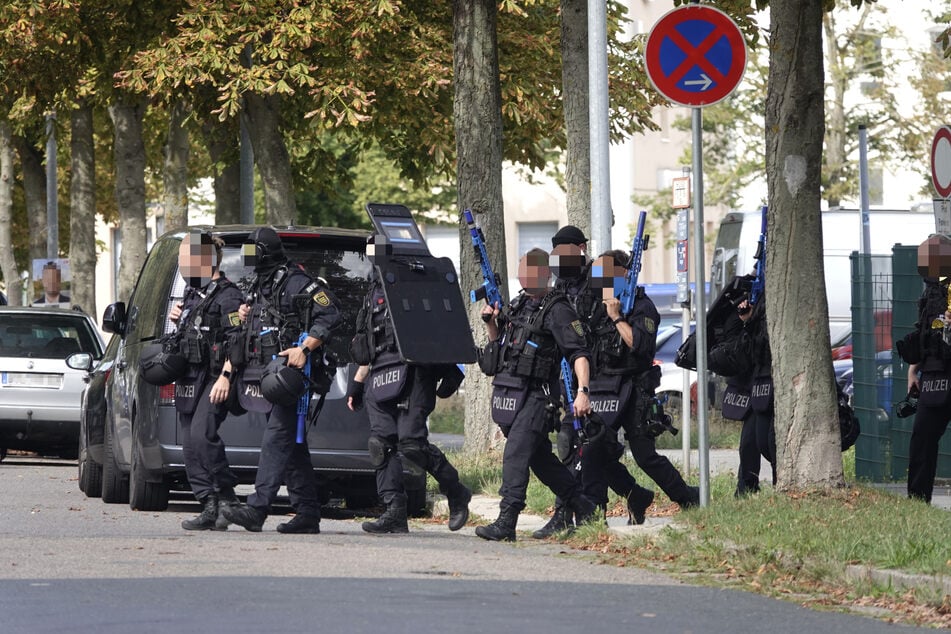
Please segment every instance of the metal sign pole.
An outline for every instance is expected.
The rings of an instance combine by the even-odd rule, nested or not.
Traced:
[[[689,195],[690,187],[689,168],[684,168],[685,177],[675,179],[672,187],[673,195],[672,207],[678,210],[676,235],[677,239],[676,258],[676,272],[677,292],[676,301],[682,306],[681,323],[681,343],[685,342],[690,334],[690,312],[691,302],[689,280],[689,214],[690,200]],[[690,388],[690,371],[683,370],[681,407],[682,466],[685,474],[689,474],[690,466],[691,433],[689,400]]]
[[[708,506],[710,501],[709,455],[707,417],[707,349],[705,276],[703,226],[704,222],[703,205],[702,136],[702,108],[695,107],[692,114],[692,142],[694,185],[694,267],[696,283],[696,328],[697,393],[698,457],[700,476],[700,494],[701,506]],[[689,408],[689,391],[685,406]]]

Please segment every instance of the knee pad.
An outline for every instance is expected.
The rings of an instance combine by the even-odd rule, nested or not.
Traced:
[[[401,455],[405,460],[410,462],[421,470],[425,471],[430,461],[427,451],[427,444],[417,439],[401,439],[398,444],[398,448]],[[404,464],[404,467],[412,469],[412,465],[408,465]]]
[[[382,437],[370,435],[368,442],[368,448],[371,464],[376,469],[381,469],[387,464],[392,454],[396,448],[392,442]]]

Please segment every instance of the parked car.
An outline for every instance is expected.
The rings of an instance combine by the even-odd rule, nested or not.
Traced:
[[[11,449],[34,451],[47,455],[75,458],[78,453],[78,435],[84,372],[67,366],[66,358],[74,353],[84,353],[94,360],[103,356],[103,342],[93,319],[81,311],[60,308],[6,307],[0,308],[0,459]]]
[[[88,372],[84,379],[86,386],[82,393],[82,401],[79,437],[78,474],[79,489],[90,497],[101,497],[102,489],[103,434],[107,411],[106,404],[108,400],[106,394],[108,380],[112,371],[121,339],[118,335],[113,335],[106,347],[104,355],[98,362],[87,355],[72,355],[67,360],[68,366]]]
[[[174,400],[174,385],[154,387],[140,377],[139,358],[144,346],[174,329],[168,318],[169,309],[182,298],[185,285],[178,271],[178,250],[185,232],[175,231],[163,235],[151,248],[128,303],[119,302],[106,307],[102,329],[120,336],[114,364],[105,384],[106,414],[100,422],[94,415],[87,418],[89,443],[99,436],[93,425],[102,424],[102,500],[108,503],[128,502],[134,510],[165,510],[171,489],[188,490]],[[350,362],[348,344],[354,332],[357,313],[367,289],[371,264],[365,255],[366,231],[295,227],[278,230],[290,259],[303,265],[311,275],[325,278],[342,305],[343,319],[329,346],[342,362],[316,425],[309,429],[307,438],[313,463],[325,493],[343,497],[350,508],[376,504],[375,472],[368,453],[369,423],[365,410],[351,412],[346,406],[346,386],[356,366]],[[243,483],[253,483],[266,419],[263,414],[249,413],[239,416],[229,415],[220,430],[230,465]],[[240,247],[254,226],[208,228],[225,241],[222,270],[235,282],[252,273],[244,266]],[[425,478],[406,476],[411,510],[418,513],[425,504]],[[89,451],[90,459],[95,460],[96,452]]]

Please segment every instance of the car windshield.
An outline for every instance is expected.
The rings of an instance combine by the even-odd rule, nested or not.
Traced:
[[[6,356],[57,359],[64,359],[75,352],[87,352],[97,358],[101,356],[100,346],[89,322],[80,316],[18,313],[0,315],[0,356]]]

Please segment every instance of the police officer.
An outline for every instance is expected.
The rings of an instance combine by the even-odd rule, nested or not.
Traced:
[[[924,278],[924,288],[918,304],[919,318],[914,331],[896,344],[901,358],[909,364],[908,376],[909,394],[918,394],[917,407],[910,440],[907,490],[909,498],[931,503],[938,458],[938,444],[951,419],[951,409],[948,405],[951,392],[951,299],[950,278],[944,276],[951,272],[951,242],[945,236],[935,235],[926,240],[919,248],[919,271]]]
[[[298,265],[288,261],[280,237],[271,227],[261,227],[252,232],[245,244],[246,261],[254,264],[255,275],[251,292],[251,304],[241,306],[242,316],[246,319],[244,348],[247,358],[245,374],[271,359],[274,354],[286,358],[287,366],[300,369],[321,353],[340,317],[336,300],[322,283],[314,280]],[[264,432],[255,483],[255,492],[248,497],[247,503],[226,507],[223,512],[228,520],[253,532],[260,531],[282,483],[286,484],[295,515],[290,521],[277,525],[277,531],[284,533],[319,533],[320,509],[317,484],[306,442],[297,443],[297,405],[274,403],[267,415],[267,425]],[[306,332],[306,338],[297,346],[301,332]],[[253,392],[253,387],[241,387],[245,393]]]
[[[392,321],[388,315],[389,308],[379,281],[375,280],[367,294],[357,320],[366,326],[357,328],[359,341],[355,340],[352,349],[362,349],[353,356],[371,360],[359,368],[348,392],[348,405],[351,410],[359,409],[366,401],[371,431],[368,446],[376,471],[377,490],[387,509],[377,520],[362,523],[363,530],[372,533],[408,533],[407,498],[403,481],[403,466],[431,474],[437,482],[449,505],[449,530],[456,531],[465,526],[469,513],[468,504],[472,496],[471,491],[459,480],[459,474],[440,449],[428,441],[427,417],[435,408],[437,395],[447,398],[461,382],[461,371],[455,366],[408,364],[401,362]]]
[[[559,455],[577,477],[582,478],[585,494],[602,508],[606,508],[608,486],[626,501],[631,524],[643,524],[646,510],[653,501],[654,493],[638,484],[621,460],[625,449],[617,439],[619,409],[614,406],[600,416],[610,418],[612,432],[600,434],[596,442],[579,448],[572,417],[568,412],[563,420],[559,434]],[[591,263],[586,259],[587,240],[582,231],[571,224],[561,228],[552,238],[553,249],[551,259],[556,277],[555,288],[565,293],[569,301],[581,319],[591,350],[597,349],[597,340],[593,333],[590,321],[595,314],[604,312],[601,290],[590,285]],[[548,537],[559,531],[573,529],[574,522],[563,501],[557,498],[553,515],[547,524],[533,533],[533,537],[540,539]],[[589,473],[584,474],[584,464],[591,465]],[[580,459],[586,453],[584,462]]]
[[[617,250],[607,252],[598,258],[592,267],[591,283],[595,290],[602,290],[602,302],[594,305],[589,324],[596,341],[594,353],[597,382],[608,396],[597,399],[606,405],[605,411],[618,409],[617,424],[612,423],[612,429],[623,428],[636,464],[659,486],[670,499],[685,509],[699,505],[699,488],[688,486],[670,460],[656,452],[656,438],[667,427],[652,414],[654,406],[654,391],[660,382],[660,371],[653,363],[656,347],[656,331],[660,319],[657,309],[642,287],[637,287],[632,312],[626,316],[621,313],[621,305],[616,296],[629,264],[629,254]],[[586,494],[603,496],[606,489],[602,466],[610,448],[597,446],[581,458]],[[634,488],[628,503],[636,522],[653,498],[639,488]]]
[[[182,435],[182,447],[187,478],[195,497],[202,505],[202,511],[198,516],[183,521],[181,525],[186,530],[226,530],[228,523],[220,513],[219,505],[225,506],[237,502],[234,491],[237,479],[230,469],[218,430],[228,413],[226,404],[231,386],[232,368],[227,353],[230,339],[240,328],[238,310],[243,300],[242,292],[220,271],[223,242],[209,233],[196,231],[186,234],[181,243],[179,255],[179,271],[187,286],[182,302],[172,306],[168,318],[177,325],[181,350],[188,361],[188,372],[176,382],[176,407]]]
[[[548,252],[533,248],[519,262],[518,278],[523,290],[507,307],[485,306],[482,311],[489,338],[480,358],[480,368],[493,377],[492,414],[506,439],[504,451],[500,509],[499,517],[490,525],[477,527],[476,534],[484,539],[498,541],[514,541],[518,514],[524,509],[530,470],[561,499],[565,500],[569,509],[583,522],[593,518],[596,507],[582,492],[579,484],[565,465],[554,456],[549,434],[553,427],[559,391],[560,358],[565,357],[572,366],[578,380],[578,393],[574,400],[574,415],[585,416],[591,412],[588,396],[590,354],[586,344],[582,324],[562,293],[552,290],[549,284],[551,275]]]
[[[719,341],[709,352],[710,369],[729,378],[724,398],[725,411],[730,418],[743,420],[739,446],[739,459],[738,480],[735,495],[740,496],[759,492],[761,457],[766,458],[772,468],[772,483],[776,484],[776,459],[773,396],[771,372],[771,355],[765,309],[765,295],[752,306],[747,295],[737,301],[737,319],[729,320]]]

